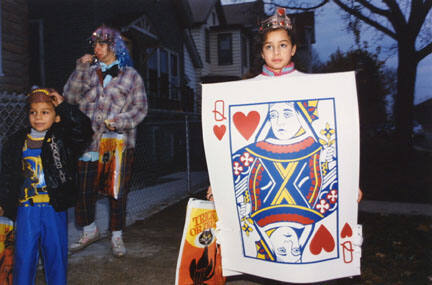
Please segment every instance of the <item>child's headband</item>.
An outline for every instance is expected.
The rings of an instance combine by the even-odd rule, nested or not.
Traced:
[[[52,89],[46,88],[38,88],[31,91],[31,92],[27,94],[27,103],[30,104],[43,102],[48,103],[52,103],[53,97],[49,96],[49,95],[52,91]]]
[[[41,93],[45,95],[49,95],[51,93],[49,89],[43,88],[36,88],[38,89],[33,89],[29,94],[28,92],[27,96],[38,95],[42,94]]]
[[[280,28],[288,30],[292,30],[293,28],[291,20],[286,14],[286,9],[284,8],[277,7],[275,11],[275,14],[263,21],[261,23],[259,30],[261,32],[271,29],[276,29]]]

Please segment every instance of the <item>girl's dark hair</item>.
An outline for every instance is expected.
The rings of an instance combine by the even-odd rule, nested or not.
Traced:
[[[245,76],[245,78],[251,78],[261,73],[262,71],[262,67],[265,63],[261,55],[263,46],[266,40],[268,33],[278,30],[282,30],[286,31],[290,39],[293,46],[297,44],[297,39],[295,29],[294,25],[292,29],[274,28],[264,29],[256,34],[254,42],[252,48],[253,54],[252,63],[249,72]]]

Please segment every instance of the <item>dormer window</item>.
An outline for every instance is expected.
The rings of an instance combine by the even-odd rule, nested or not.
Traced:
[[[233,63],[232,56],[232,34],[230,33],[224,33],[222,34],[218,34],[218,64],[221,65],[230,65]]]

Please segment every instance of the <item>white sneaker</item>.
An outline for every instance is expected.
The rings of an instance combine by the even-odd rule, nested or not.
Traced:
[[[91,244],[95,242],[100,239],[100,234],[98,229],[97,228],[94,232],[86,233],[88,232],[83,232],[79,240],[71,244],[69,248],[69,251],[72,253],[79,251],[85,248]]]
[[[118,238],[112,238],[111,241],[112,248],[112,252],[115,257],[121,257],[125,255],[126,253],[126,249],[123,241],[121,237],[116,237]]]

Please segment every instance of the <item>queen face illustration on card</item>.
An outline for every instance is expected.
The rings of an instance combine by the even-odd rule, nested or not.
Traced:
[[[244,256],[257,259],[281,263],[309,263],[338,258],[337,241],[338,186],[337,145],[337,130],[335,124],[333,99],[315,100],[287,101],[240,105],[231,105],[229,110],[231,119],[230,127],[232,170],[239,225],[241,229]]]

